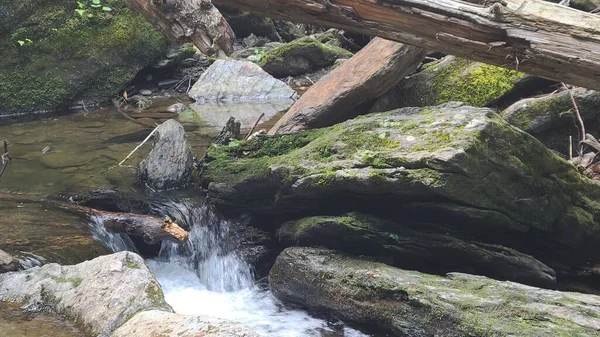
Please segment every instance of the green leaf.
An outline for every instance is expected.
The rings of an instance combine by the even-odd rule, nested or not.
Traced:
[[[86,10],[82,9],[75,9],[75,12],[81,16],[83,17],[84,13],[85,15]]]
[[[113,10],[109,7],[105,6],[101,8],[103,9],[102,10],[106,12],[109,12]]]
[[[91,7],[96,8],[98,8],[102,6],[99,4],[92,4]]]
[[[89,18],[92,18],[93,16],[93,14],[89,13],[91,14],[87,14],[88,19]]]
[[[92,0],[92,3],[98,5],[102,2],[99,0]]]
[[[32,43],[33,41],[31,39],[27,38],[24,40],[28,43]]]
[[[83,9],[85,7],[84,3],[83,3],[79,1],[77,1],[78,8]]]
[[[227,146],[230,148],[236,148],[240,146],[241,144],[241,142],[237,140],[231,140]]]
[[[23,46],[25,43],[25,41],[19,40],[17,41],[20,46]]]

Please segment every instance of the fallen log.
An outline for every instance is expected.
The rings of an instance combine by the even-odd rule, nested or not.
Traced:
[[[482,0],[480,5],[454,0],[292,0],[214,0],[214,3],[244,10],[261,15],[281,19],[338,28],[381,37],[482,62],[519,70],[536,76],[593,89],[600,90],[600,16],[538,0]]]
[[[427,54],[425,49],[379,38],[375,38],[359,52],[320,80],[308,90],[272,128],[268,133],[272,135],[297,132],[306,129],[324,127],[355,117],[362,112],[366,112],[369,106],[375,100],[397,84],[407,75],[414,72]]]
[[[108,228],[114,231],[125,233],[130,235],[142,237],[145,242],[149,244],[154,244],[164,240],[176,242],[185,242],[189,237],[189,233],[168,218],[164,220],[153,216],[128,213],[103,211],[92,208],[70,203],[49,199],[37,199],[33,197],[25,195],[17,195],[0,193],[0,201],[8,201],[30,203],[38,203],[48,207],[57,208],[80,217],[89,218],[96,215],[104,224]]]
[[[169,39],[176,42],[185,42],[192,41],[204,54],[211,55],[216,54],[222,51],[229,56],[233,51],[233,44],[235,40],[235,34],[225,19],[209,0],[176,0],[162,1],[140,0],[123,0],[129,7],[145,16],[151,23]]]

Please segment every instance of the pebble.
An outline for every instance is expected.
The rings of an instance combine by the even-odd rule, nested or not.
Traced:
[[[141,95],[148,96],[152,95],[152,91],[147,89],[143,89],[139,91]]]

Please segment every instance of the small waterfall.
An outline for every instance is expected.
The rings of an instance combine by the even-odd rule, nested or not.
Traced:
[[[113,252],[130,251],[137,253],[137,249],[132,241],[126,234],[120,233],[109,232],[104,225],[101,217],[97,216],[92,216],[90,220],[90,226],[92,233],[92,237],[97,241],[101,243],[108,249]]]

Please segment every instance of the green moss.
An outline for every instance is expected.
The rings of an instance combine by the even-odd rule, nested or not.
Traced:
[[[125,266],[131,269],[141,269],[141,267],[135,262],[131,259],[129,255],[126,256]]]
[[[55,282],[60,283],[71,283],[76,287],[77,287],[82,283],[83,279],[84,278],[71,278],[55,277],[51,277]]]
[[[102,3],[114,9],[109,13],[88,9],[94,17],[80,16],[74,12],[78,2],[69,0],[46,2],[27,0],[11,4],[14,16],[7,26],[9,30],[0,32],[0,111],[6,112],[29,111],[46,109],[53,110],[58,109],[82,98],[93,101],[105,100],[116,93],[131,79],[136,72],[159,56],[166,40],[140,15],[129,10],[121,1],[107,0]],[[32,43],[20,47],[17,40],[31,39]]]
[[[164,295],[162,290],[158,284],[154,283],[152,283],[147,287],[145,292],[148,299],[153,307],[157,308],[161,308],[164,307],[165,303]]]

